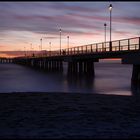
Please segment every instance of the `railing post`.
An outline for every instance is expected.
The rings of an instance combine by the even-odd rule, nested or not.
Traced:
[[[91,52],[93,52],[92,47],[92,43],[91,46]]]
[[[104,44],[102,42],[102,53],[104,50]]]
[[[74,48],[72,48],[72,54],[74,54]]]
[[[121,50],[120,47],[120,39],[119,42],[119,52]]]
[[[98,52],[98,44],[96,44],[96,52]]]
[[[109,50],[112,51],[112,42],[110,40],[109,45]]]
[[[81,54],[81,47],[77,47],[79,48],[79,54]]]
[[[77,47],[77,51],[78,49],[77,53],[79,54],[79,47]]]
[[[140,36],[139,38],[139,51],[140,49]]]
[[[128,38],[128,50],[130,50],[130,40]]]
[[[82,48],[82,54],[83,52],[83,46],[81,46]]]

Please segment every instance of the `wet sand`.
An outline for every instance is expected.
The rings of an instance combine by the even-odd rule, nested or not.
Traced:
[[[106,95],[95,94],[65,93],[0,93],[0,138],[140,138],[140,96],[128,96]]]

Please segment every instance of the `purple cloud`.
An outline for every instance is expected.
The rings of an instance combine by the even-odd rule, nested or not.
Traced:
[[[40,37],[44,34],[49,34],[49,39],[53,39],[58,38],[59,34],[59,28],[61,28],[63,32],[63,36],[70,35],[77,37],[87,35],[88,37],[87,39],[94,36],[102,38],[104,31],[104,24],[106,21],[107,25],[107,32],[109,29],[109,13],[108,9],[109,2],[20,2],[22,3],[16,2],[2,2],[0,5],[0,38],[2,43],[4,43],[3,38],[9,37],[9,39],[7,42],[11,39],[11,40],[14,38],[10,38],[10,35],[15,37],[15,41],[17,41],[16,38],[24,42],[28,40],[28,36],[23,33],[28,32],[33,35],[40,36]],[[136,34],[136,29],[139,29],[140,19],[140,14],[135,14],[140,11],[139,9],[140,3],[125,3],[113,2],[113,16],[112,14],[113,30],[118,35]],[[18,34],[14,33],[9,35],[10,31],[18,32]],[[128,8],[132,12],[126,12]],[[130,28],[131,25],[134,28]]]

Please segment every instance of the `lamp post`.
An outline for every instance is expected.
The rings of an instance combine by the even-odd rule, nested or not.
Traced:
[[[61,54],[61,31],[63,30],[59,29],[60,37],[60,56]]]
[[[109,5],[110,17],[110,42],[109,47],[110,45],[110,51],[112,51],[112,45],[111,38],[111,34],[112,22],[111,24],[112,20],[112,16],[111,18],[112,14],[111,16],[112,12],[112,4]]]
[[[106,28],[107,24],[105,23],[104,22],[105,34],[105,49],[106,47]]]
[[[67,49],[69,49],[69,36],[67,36]]]
[[[32,52],[32,43],[30,44],[31,46],[31,54]]]
[[[39,52],[41,50],[41,48],[39,44]],[[38,54],[38,56],[40,56],[40,52]]]
[[[46,38],[47,41],[47,33],[45,38]],[[47,47],[46,50],[47,52]]]
[[[25,56],[26,58],[26,47],[24,47]]]
[[[40,48],[41,46],[41,52],[42,50],[42,37],[40,40],[41,44]]]
[[[40,40],[41,46],[40,44],[41,54],[42,56],[42,37]]]
[[[40,50],[40,45],[38,46],[39,48],[39,52]]]
[[[50,48],[50,57],[51,55],[51,42],[49,42]]]

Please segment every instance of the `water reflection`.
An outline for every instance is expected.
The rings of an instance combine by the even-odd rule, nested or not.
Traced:
[[[78,89],[79,87],[79,92],[80,92],[82,88],[83,92],[85,89],[85,92],[91,92],[89,93],[94,92],[94,76],[92,76],[81,74],[71,74],[67,73],[66,78],[68,88],[71,89],[74,87]]]
[[[51,72],[47,71],[45,72],[38,70],[33,69],[31,68],[18,65],[8,64],[0,65],[0,78],[2,82],[0,82],[0,92],[35,92],[69,92],[78,93],[76,92],[83,93],[90,93],[94,94],[95,93],[121,95],[135,95],[140,94],[140,88],[132,85],[131,84],[132,65],[123,65],[119,63],[96,63],[95,66],[95,78],[93,75],[87,76],[84,74],[80,75],[76,74],[71,74],[67,73],[67,69],[65,65],[63,72]]]

